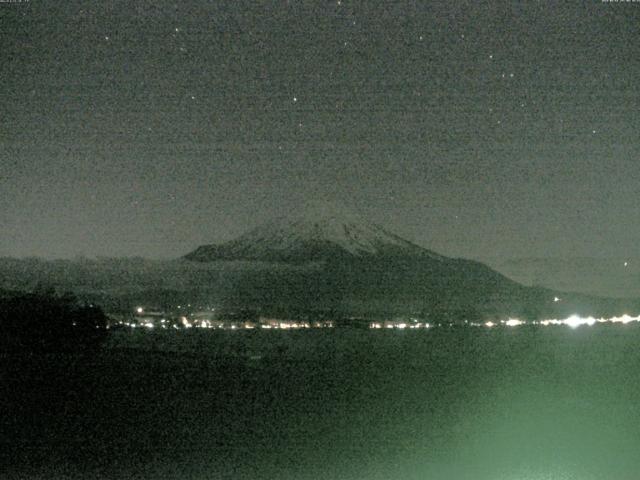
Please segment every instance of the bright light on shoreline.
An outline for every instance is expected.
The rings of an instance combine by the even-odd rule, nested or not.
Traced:
[[[403,321],[392,320],[380,321],[373,321],[368,324],[368,329],[396,329],[400,330],[409,329],[429,329],[435,327],[482,327],[491,328],[508,327],[512,328],[526,325],[535,326],[565,326],[575,329],[582,326],[592,326],[599,323],[621,324],[625,325],[634,322],[640,322],[640,316],[632,316],[628,314],[605,318],[596,318],[592,316],[582,317],[576,313],[566,318],[558,319],[524,320],[517,318],[509,318],[502,320],[497,319],[481,323],[465,321],[464,323],[446,322],[435,325],[412,320],[416,323],[407,323]],[[166,328],[169,324],[176,329],[185,328],[216,329],[251,329],[256,328],[267,329],[290,330],[332,327],[331,323],[325,322],[289,321],[280,321],[276,323],[254,324],[247,322],[242,324],[230,323],[224,324],[220,322],[215,324],[208,320],[191,320],[185,316],[181,316],[174,322],[162,318],[157,326],[150,318],[138,317],[139,321],[124,322],[120,320],[119,324],[127,326],[131,328],[144,327],[151,329],[155,327]],[[142,310],[142,307],[137,307],[136,311]]]
[[[588,325],[590,326],[596,323],[596,319],[592,317],[587,317],[585,318],[574,315],[562,321],[564,324],[572,328],[576,328],[582,325]]]
[[[619,317],[601,318],[596,318],[591,316],[583,317],[575,314],[563,319],[544,319],[542,320],[529,322],[518,319],[512,318],[500,321],[499,323],[506,326],[513,327],[529,324],[534,325],[551,326],[549,325],[562,325],[574,328],[584,325],[588,326],[592,326],[598,323],[618,323],[627,324],[633,322],[640,322],[640,316],[635,317],[625,314]],[[496,325],[496,323],[489,321],[484,323],[484,326],[489,328]]]

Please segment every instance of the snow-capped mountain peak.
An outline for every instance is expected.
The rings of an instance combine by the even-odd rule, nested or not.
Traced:
[[[307,216],[285,217],[262,225],[241,236],[238,240],[249,243],[260,243],[271,248],[284,249],[295,247],[303,243],[314,242],[320,242],[327,243],[340,248],[354,255],[362,253],[376,253],[378,249],[386,245],[411,248],[414,246],[396,236],[390,234],[380,227],[365,222],[354,215],[346,217],[339,217],[330,215],[312,218]]]
[[[321,205],[312,205],[265,223],[229,242],[218,245],[202,246],[187,256],[190,260],[209,261],[216,259],[285,260],[294,259],[298,261],[325,259],[340,255],[356,257],[386,254],[427,255],[433,258],[442,258],[436,254],[420,247],[389,232],[377,225],[367,221],[361,216],[340,207]]]

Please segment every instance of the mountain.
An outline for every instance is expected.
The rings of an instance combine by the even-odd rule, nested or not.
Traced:
[[[372,313],[448,312],[476,317],[497,312],[512,314],[534,312],[540,302],[546,306],[553,302],[554,294],[545,289],[524,287],[479,262],[443,256],[404,239],[375,224],[368,222],[358,215],[340,210],[315,208],[279,218],[261,225],[233,240],[221,244],[200,246],[183,258],[190,263],[221,264],[228,262],[244,262],[246,269],[234,282],[235,303],[250,307],[288,311],[299,309],[333,310],[359,314]],[[250,268],[251,264],[261,265],[259,272]]]
[[[377,256],[409,256],[428,257],[434,260],[444,261],[445,257],[418,246],[391,233],[380,226],[366,221],[356,214],[331,210],[307,210],[303,213],[280,218],[257,227],[234,240],[218,245],[203,245],[184,257],[188,260],[206,262],[221,260],[252,260],[272,262],[299,263],[323,260],[338,259],[369,258]]]
[[[298,212],[266,223],[228,242],[200,247],[183,258],[165,261],[136,258],[57,260],[0,258],[0,291],[32,291],[50,287],[60,292],[72,292],[82,299],[99,305],[109,312],[131,312],[136,305],[149,304],[171,309],[184,304],[209,305],[222,312],[249,311],[253,314],[283,318],[343,318],[357,316],[369,318],[416,317],[429,321],[448,320],[452,321],[515,318],[565,318],[573,314],[607,316],[640,311],[640,302],[604,298],[531,286],[525,286],[476,261],[447,257],[417,245],[340,208],[305,208]]]

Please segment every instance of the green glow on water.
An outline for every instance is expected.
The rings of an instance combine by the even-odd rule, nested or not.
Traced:
[[[59,478],[125,478],[279,480],[637,480],[640,467],[640,325],[604,325],[588,327],[434,329],[429,331],[292,331],[222,332],[137,329],[118,333],[92,368],[85,389],[89,399],[70,417],[53,419],[46,438],[40,435],[41,428],[19,433],[23,445],[44,443],[38,454],[51,456],[42,462],[64,469]]]

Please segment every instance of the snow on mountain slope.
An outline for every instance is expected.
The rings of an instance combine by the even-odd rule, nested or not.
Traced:
[[[311,261],[336,255],[347,255],[355,257],[385,254],[419,255],[428,256],[434,259],[444,259],[439,255],[431,252],[393,234],[378,225],[368,222],[358,215],[335,207],[313,206],[266,223],[229,242],[218,245],[203,246],[186,256],[187,260],[210,261],[218,259],[245,259],[280,260],[295,259],[299,261],[307,260]]]

